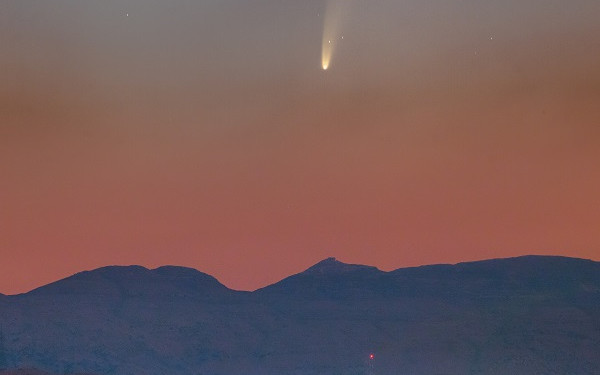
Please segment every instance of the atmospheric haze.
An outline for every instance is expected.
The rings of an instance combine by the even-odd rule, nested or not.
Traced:
[[[455,1],[425,0],[255,0],[159,0],[49,1],[23,0],[0,2],[0,294],[19,293],[76,272],[111,264],[140,264],[150,268],[172,263],[203,269],[233,289],[258,289],[328,256],[389,270],[401,267],[532,254],[553,254],[600,260],[600,168],[600,9],[598,0],[477,0]],[[323,72],[321,41],[328,70]]]
[[[337,44],[343,38],[340,34],[341,28],[340,24],[341,24],[343,5],[342,7],[343,0],[327,0],[324,18],[323,34],[322,41],[322,47],[321,62],[323,70],[327,70],[330,66],[334,51]]]

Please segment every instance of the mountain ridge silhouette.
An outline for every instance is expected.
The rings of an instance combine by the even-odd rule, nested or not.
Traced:
[[[600,366],[597,350],[600,344],[600,262],[566,257],[525,256],[445,265],[435,265],[382,271],[370,266],[352,265],[328,258],[296,274],[253,292],[236,291],[228,288],[209,275],[190,268],[171,266],[149,269],[139,266],[115,266],[82,272],[23,294],[0,297],[0,322],[4,344],[2,349],[7,368],[36,368],[53,373],[92,373],[100,375],[175,374],[249,375],[302,374],[428,373],[439,374],[598,374]]]

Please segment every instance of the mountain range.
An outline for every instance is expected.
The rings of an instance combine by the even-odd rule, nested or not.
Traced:
[[[0,369],[10,370],[34,368],[56,374],[141,375],[192,375],[433,374],[515,374],[600,374],[600,262],[564,257],[525,256],[465,263],[404,268],[386,272],[370,266],[346,264],[330,257],[300,273],[253,292],[231,290],[209,275],[190,268],[170,266],[150,269],[139,266],[113,266],[82,272],[23,294],[11,296],[0,295]]]

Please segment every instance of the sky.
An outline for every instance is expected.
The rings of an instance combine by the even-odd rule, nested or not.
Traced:
[[[20,293],[80,271],[107,265],[141,264],[150,268],[168,264],[198,268],[234,289],[253,290],[277,281],[332,255],[347,263],[370,264],[385,270],[436,263],[448,263],[531,254],[552,254],[600,260],[600,3],[596,0],[460,0],[250,0],[156,0],[54,1],[4,0],[0,8],[0,293]],[[332,52],[325,71],[322,56],[324,50]]]

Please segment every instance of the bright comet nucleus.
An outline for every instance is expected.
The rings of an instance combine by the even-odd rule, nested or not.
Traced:
[[[336,43],[331,41],[337,41],[340,27],[342,4],[343,0],[327,0],[326,5],[323,30],[322,45],[321,63],[323,70],[327,70],[330,66],[334,50]]]

